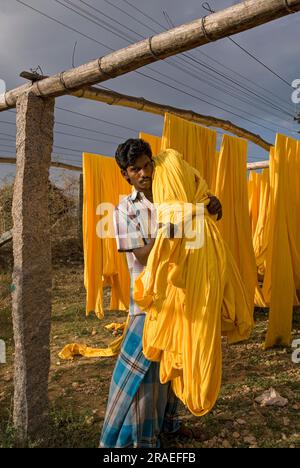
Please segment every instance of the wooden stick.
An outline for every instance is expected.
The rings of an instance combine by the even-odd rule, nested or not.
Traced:
[[[167,112],[178,116],[187,120],[207,126],[221,128],[237,136],[248,140],[268,151],[272,145],[256,134],[236,125],[229,121],[197,113],[191,110],[182,109],[171,106],[150,101],[142,97],[136,97],[122,94],[111,90],[101,89],[91,86],[69,94],[77,97],[105,103],[109,105],[113,105],[126,107],[158,115],[163,115]],[[19,76],[34,81],[45,79],[44,76],[24,71]]]
[[[247,169],[249,170],[253,170],[260,169],[269,168],[269,162],[267,159],[266,161],[262,161],[253,163],[248,163],[247,165]]]
[[[205,17],[169,30],[119,50],[80,66],[55,75],[40,81],[22,86],[7,92],[0,96],[0,111],[15,107],[18,97],[30,87],[32,92],[38,96],[44,97],[66,95],[70,90],[74,91],[86,86],[106,81],[112,78],[123,75],[149,64],[220,39],[248,30],[300,10],[300,0],[247,0]]]
[[[90,87],[73,93],[71,94],[75,96],[96,101],[104,102],[110,105],[114,105],[132,108],[141,111],[163,116],[167,112],[173,114],[190,121],[207,126],[212,127],[220,128],[229,132],[237,136],[251,141],[265,150],[269,152],[272,144],[263,139],[260,135],[255,134],[243,128],[236,125],[229,121],[197,113],[191,110],[186,110],[163,104],[161,104],[147,100],[142,97],[136,97],[125,95],[109,90],[105,90],[94,87]]]
[[[69,170],[74,171],[82,172],[82,168],[78,166],[75,166],[57,162],[51,162],[51,167],[65,169]],[[7,157],[0,157],[0,164],[16,164],[16,160],[15,158]]]
[[[248,163],[247,165],[247,169],[250,170],[260,169],[269,167],[269,161],[262,161],[260,162],[252,163]],[[52,162],[51,165],[52,167],[56,167],[71,170],[82,172],[82,168],[78,166],[79,167],[56,162]],[[13,164],[17,163],[15,158],[4,158],[0,157],[0,164],[3,163]]]

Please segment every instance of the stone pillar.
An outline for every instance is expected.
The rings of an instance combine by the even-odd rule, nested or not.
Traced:
[[[17,138],[16,143],[17,155],[16,176],[13,200],[13,242],[14,260],[13,283],[13,318],[15,349],[14,423],[19,441],[23,443],[41,433],[47,421],[48,413],[48,379],[50,364],[50,336],[52,273],[51,262],[50,227],[48,204],[48,182],[53,142],[54,114],[55,99],[51,98],[43,99],[31,93],[24,93],[17,102]]]

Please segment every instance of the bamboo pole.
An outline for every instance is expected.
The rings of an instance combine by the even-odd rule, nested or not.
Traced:
[[[229,132],[237,136],[248,140],[263,148],[264,150],[269,151],[272,145],[272,144],[263,139],[262,137],[232,123],[232,122],[218,118],[197,113],[191,110],[186,110],[163,104],[158,103],[144,99],[143,97],[136,97],[125,95],[109,90],[105,90],[94,87],[91,87],[72,93],[74,96],[91,100],[103,102],[110,105],[114,105],[126,107],[141,111],[163,116],[167,112],[173,114],[190,121],[207,126],[212,127],[220,128]]]
[[[267,168],[269,167],[269,161],[267,160],[265,161],[258,162],[252,163],[248,163],[247,165],[247,169],[250,170],[254,170],[258,169]],[[82,168],[78,166],[73,166],[61,163],[53,162],[51,164],[52,167],[56,167],[71,170],[82,172]],[[12,158],[4,158],[0,157],[0,164],[3,163],[14,164],[16,163],[16,159]]]
[[[269,168],[269,162],[267,159],[266,161],[262,161],[253,163],[248,163],[247,165],[247,169],[250,170],[255,170],[260,169]]]
[[[0,96],[0,111],[15,107],[18,97],[30,87],[31,92],[42,97],[66,95],[70,90],[74,91],[83,87],[106,81],[112,78],[123,75],[149,64],[220,39],[248,30],[292,13],[300,11],[300,0],[247,0],[210,15],[172,29],[149,38],[72,69],[62,72],[38,82],[27,84],[7,92]]]
[[[74,171],[82,172],[82,168],[78,166],[75,166],[57,162],[51,162],[51,167],[65,169],[69,170]],[[16,159],[11,157],[0,157],[0,164],[16,164]]]
[[[226,120],[197,113],[191,110],[182,109],[168,105],[162,104],[147,100],[142,97],[137,97],[126,95],[110,90],[90,86],[69,94],[76,97],[105,103],[111,105],[121,106],[134,109],[141,111],[163,116],[167,112],[173,114],[190,121],[210,127],[214,127],[221,128],[239,137],[244,138],[263,148],[265,150],[269,152],[272,145],[266,141],[259,135],[253,133]],[[32,81],[39,81],[47,77],[40,75],[24,71],[19,76]]]

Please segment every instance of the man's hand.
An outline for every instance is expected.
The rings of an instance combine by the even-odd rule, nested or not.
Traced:
[[[222,217],[222,207],[221,203],[217,197],[211,195],[209,205],[208,203],[207,208],[210,214],[214,215],[217,214],[217,220],[220,220]]]

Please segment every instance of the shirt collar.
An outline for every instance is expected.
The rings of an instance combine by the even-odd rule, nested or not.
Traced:
[[[139,192],[135,189],[134,188],[130,196],[131,200],[134,201],[138,198]]]

